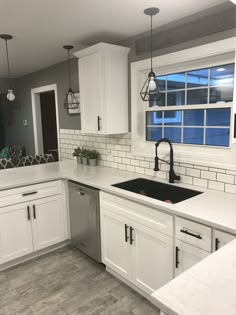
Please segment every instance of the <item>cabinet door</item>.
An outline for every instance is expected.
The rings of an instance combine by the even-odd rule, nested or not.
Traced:
[[[101,225],[102,257],[102,261],[106,266],[110,268],[123,277],[130,280],[131,276],[131,250],[129,242],[129,229],[130,225],[127,219],[104,209],[101,209]]]
[[[236,238],[236,236],[228,233],[217,230],[214,230],[214,242],[213,246],[214,246],[213,250],[215,251],[222,247]]]
[[[5,207],[0,209],[0,264],[4,263],[30,253],[33,251],[32,232],[32,227],[31,225],[29,203],[21,203],[16,205]]]
[[[210,255],[210,253],[206,251],[192,245],[190,245],[182,241],[176,240],[175,255],[175,276],[179,275],[180,274],[199,262],[200,261],[209,255]]]
[[[56,195],[50,197],[39,199],[31,202],[32,216],[33,237],[34,245],[34,250],[39,250],[44,248],[55,244],[64,240],[65,238],[65,234],[63,220],[63,210],[62,195]]]
[[[168,282],[173,278],[173,238],[170,237],[151,229],[145,226],[136,223],[132,223],[132,228],[134,229],[131,235],[133,237],[132,246],[132,255],[133,277],[133,283],[141,289],[147,293],[150,294]]]
[[[103,84],[102,67],[102,52],[96,52],[84,57],[79,60],[79,73],[80,81],[79,79],[80,89],[80,95],[81,117],[81,131],[84,133],[89,133],[96,134],[101,132],[103,123],[102,118],[102,109],[103,97],[102,88]]]

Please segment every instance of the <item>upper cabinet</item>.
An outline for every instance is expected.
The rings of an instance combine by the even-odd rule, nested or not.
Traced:
[[[81,117],[81,132],[84,133],[109,135],[107,134],[119,134],[128,132],[128,58],[129,48],[104,43],[100,43],[74,53],[75,56],[79,58],[79,77],[80,95]]]

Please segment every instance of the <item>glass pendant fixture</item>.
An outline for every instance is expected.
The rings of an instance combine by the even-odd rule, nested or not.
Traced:
[[[153,52],[152,41],[152,33],[153,29],[152,20],[153,16],[159,13],[159,9],[154,7],[152,7],[144,10],[144,14],[145,14],[151,17],[151,24],[150,43],[151,65],[151,71],[150,71],[146,80],[141,90],[140,95],[143,101],[159,101],[162,95],[160,90],[160,86],[158,81],[153,70],[152,57]]]
[[[66,94],[65,102],[64,103],[64,107],[67,109],[78,109],[79,107],[79,103],[78,98],[75,94],[71,87],[71,73],[70,56],[70,50],[74,48],[74,47],[70,45],[66,45],[62,47],[67,50],[68,54],[68,67],[69,85],[69,89],[67,93]]]
[[[1,39],[5,40],[6,48],[7,63],[8,69],[8,78],[9,86],[7,95],[7,99],[10,101],[14,101],[15,99],[15,95],[13,91],[13,87],[12,89],[11,84],[10,68],[9,57],[8,48],[8,44],[7,42],[13,38],[13,36],[8,34],[1,34],[0,37]]]

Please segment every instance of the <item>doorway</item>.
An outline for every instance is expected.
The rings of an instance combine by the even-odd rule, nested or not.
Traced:
[[[31,90],[32,105],[33,119],[34,135],[35,149],[35,154],[44,154],[48,153],[53,155],[56,161],[60,159],[59,134],[59,124],[58,111],[57,92],[57,88],[56,83],[52,85],[46,86],[34,89]]]

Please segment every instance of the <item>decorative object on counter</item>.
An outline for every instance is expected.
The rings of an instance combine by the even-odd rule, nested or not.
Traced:
[[[141,90],[140,95],[143,101],[151,101],[156,102],[154,101],[159,101],[162,95],[160,91],[160,86],[155,74],[153,70],[152,57],[153,50],[152,43],[152,29],[153,31],[152,20],[153,16],[159,13],[159,9],[154,7],[152,7],[144,10],[144,14],[149,15],[151,18],[151,26],[150,43],[151,63],[151,71],[150,71],[146,80]]]
[[[66,98],[64,103],[64,107],[68,110],[68,114],[78,114],[80,113],[79,100],[79,93],[76,93],[72,90],[71,85],[71,74],[70,55],[70,50],[74,48],[74,47],[70,45],[66,45],[62,47],[67,50],[68,56],[68,67],[69,85],[69,89],[67,93],[66,94]]]
[[[94,150],[89,150],[88,153],[88,162],[90,166],[96,166],[97,164],[97,162],[100,157],[100,153],[98,151]]]
[[[83,163],[82,162],[81,151],[82,151],[80,147],[76,147],[78,148],[75,148],[73,154],[71,154],[75,157],[76,157],[78,165],[79,164]]]
[[[87,165],[88,163],[88,149],[86,149],[82,147],[81,152],[82,163],[83,165]]]
[[[6,48],[7,63],[8,71],[8,88],[7,99],[10,101],[14,101],[15,99],[15,95],[11,86],[11,82],[10,67],[9,59],[8,46],[7,42],[13,38],[13,36],[8,34],[1,34],[0,37],[1,39],[5,40]]]

